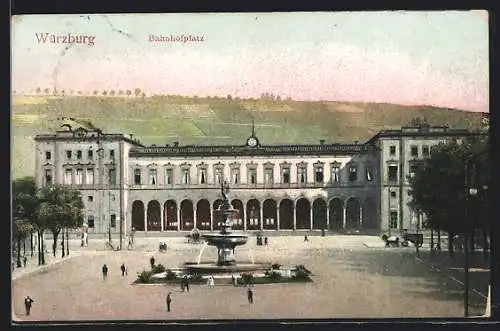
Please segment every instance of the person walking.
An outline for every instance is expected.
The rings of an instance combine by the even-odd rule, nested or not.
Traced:
[[[210,288],[214,288],[215,284],[215,281],[213,276],[210,276],[209,279],[209,286]]]
[[[308,238],[307,233],[304,237],[304,242],[307,242],[308,240]]]
[[[24,301],[25,305],[26,315],[28,316],[30,315],[30,311],[33,303],[34,303],[34,300],[28,296],[27,296]]]
[[[187,292],[189,292],[189,280],[186,274],[183,279],[184,283],[184,286]]]
[[[171,292],[169,292],[166,297],[167,312],[168,312],[172,311],[170,310],[171,302]]]
[[[26,267],[27,261],[27,257],[25,256],[23,256],[23,266]]]
[[[268,244],[268,237],[265,237],[264,240],[264,245],[267,246]]]
[[[249,286],[247,289],[247,296],[249,304],[253,304],[253,291],[251,287]]]
[[[108,268],[106,264],[104,264],[102,268],[103,281],[104,279],[105,281],[108,273]]]
[[[151,257],[150,261],[151,269],[153,269],[155,265],[155,258],[153,257]]]
[[[126,273],[126,268],[123,262],[120,268],[122,273],[122,277],[124,277]]]

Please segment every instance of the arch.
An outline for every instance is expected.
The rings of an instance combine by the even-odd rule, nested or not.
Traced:
[[[314,200],[313,205],[313,229],[327,229],[327,205],[324,199],[322,198],[318,198]]]
[[[279,209],[279,217],[280,229],[294,230],[293,229],[294,211],[294,207],[293,202],[289,199],[284,199],[280,202]]]
[[[366,198],[363,204],[362,211],[363,209],[362,216],[362,228],[365,229],[374,230],[379,229],[380,225],[379,224],[378,215],[375,202],[372,198]]]
[[[260,217],[260,202],[256,199],[252,199],[247,202],[247,230],[259,230],[261,222]]]
[[[346,229],[353,230],[358,230],[360,226],[360,203],[358,199],[353,197],[349,199],[348,199],[346,203]]]
[[[212,216],[213,229],[216,230],[220,229],[220,227],[222,220],[222,216],[218,210],[218,209],[221,205],[223,202],[223,200],[219,199],[218,199],[214,201],[213,206],[213,218]]]
[[[310,214],[311,208],[309,200],[305,198],[301,198],[297,200],[296,205],[296,225],[297,229],[310,229]]]
[[[164,229],[168,231],[178,230],[177,229],[178,220],[177,217],[177,205],[176,201],[172,200],[167,200],[164,205]]]
[[[196,228],[200,230],[210,230],[210,223],[211,219],[210,214],[210,203],[207,199],[203,199],[198,201],[196,208],[197,212],[196,221]]]
[[[139,200],[135,200],[132,204],[132,228],[133,226],[136,231],[144,231],[144,216],[145,218],[144,209],[144,204],[143,202]]]
[[[263,203],[263,229],[273,230],[277,229],[277,204],[275,200],[271,199],[266,199]]]
[[[193,204],[191,200],[183,200],[180,204],[180,222],[181,230],[186,231],[192,230],[194,227],[194,215]]]
[[[238,199],[234,199],[231,203],[234,209],[235,209],[239,212],[233,216],[233,229],[238,230],[243,230],[244,228],[244,223],[243,223],[245,219],[244,216],[244,208],[243,203],[242,201]]]
[[[161,208],[160,203],[156,200],[152,200],[148,203],[147,210],[147,231],[160,231],[161,229]]]
[[[329,207],[330,229],[331,230],[340,232],[343,228],[344,214],[344,205],[343,201],[339,198],[335,198],[329,201]]]

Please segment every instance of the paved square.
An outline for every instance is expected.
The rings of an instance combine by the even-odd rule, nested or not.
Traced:
[[[284,265],[303,264],[313,272],[312,283],[256,285],[254,305],[247,304],[245,287],[219,286],[211,289],[203,285],[192,285],[190,293],[182,293],[178,287],[162,285],[132,285],[138,271],[149,268],[149,258],[154,255],[157,262],[169,267],[174,267],[189,261],[196,261],[202,246],[185,243],[183,238],[137,238],[137,250],[116,252],[103,251],[103,243],[96,241],[72,258],[18,278],[13,281],[13,310],[15,320],[124,320],[231,319],[352,318],[411,317],[463,317],[463,289],[461,285],[416,260],[414,249],[367,248],[365,242],[378,239],[374,237],[348,236],[311,237],[309,242],[304,242],[302,237],[285,236],[281,237],[270,237],[270,246],[256,246],[254,238],[250,238],[249,243],[236,249],[236,258],[240,261],[278,262]],[[472,293],[470,310],[471,314],[483,315],[486,299]],[[25,316],[23,300],[29,294],[35,301],[30,316]],[[201,261],[214,261],[216,257],[215,248],[206,247]],[[167,240],[170,247],[166,253],[156,253],[157,242]],[[172,312],[166,312],[165,298],[168,291],[172,291]],[[108,280],[102,281],[101,268],[105,262],[109,268]],[[119,267],[124,262],[129,268],[129,275],[123,279]],[[74,250],[80,249],[75,241]]]

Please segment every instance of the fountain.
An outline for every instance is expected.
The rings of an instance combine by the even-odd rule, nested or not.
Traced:
[[[235,247],[246,244],[248,239],[248,235],[232,233],[232,224],[234,215],[239,211],[233,208],[228,197],[229,187],[228,183],[224,182],[221,186],[221,193],[224,200],[217,211],[220,213],[222,219],[219,233],[202,234],[201,237],[206,241],[206,245],[217,247],[217,259],[216,263],[201,263],[201,251],[196,263],[186,263],[185,266],[191,272],[200,272],[198,273],[215,272],[221,273],[228,272],[264,270],[270,266],[267,264],[256,264],[254,260],[250,263],[236,263],[235,254]],[[201,248],[203,252],[205,247]]]

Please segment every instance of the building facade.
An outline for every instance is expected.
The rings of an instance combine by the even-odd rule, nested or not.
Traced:
[[[407,205],[410,200],[408,177],[412,175],[412,160],[429,156],[432,146],[455,139],[464,139],[471,132],[443,127],[403,127],[402,129],[381,131],[365,143],[341,144],[327,144],[323,141],[308,145],[263,145],[253,131],[248,140],[240,145],[212,146],[187,145],[145,146],[124,134],[104,134],[98,130],[58,131],[52,134],[36,135],[36,185],[59,184],[72,185],[80,190],[85,204],[85,218],[90,232],[99,233],[111,232],[126,235],[133,228],[137,231],[179,232],[196,230],[213,231],[220,227],[220,216],[217,210],[221,203],[220,186],[225,181],[229,182],[232,206],[239,211],[233,222],[233,229],[247,231],[277,231],[326,230],[343,233],[353,231],[388,232],[416,228],[417,214]]]

